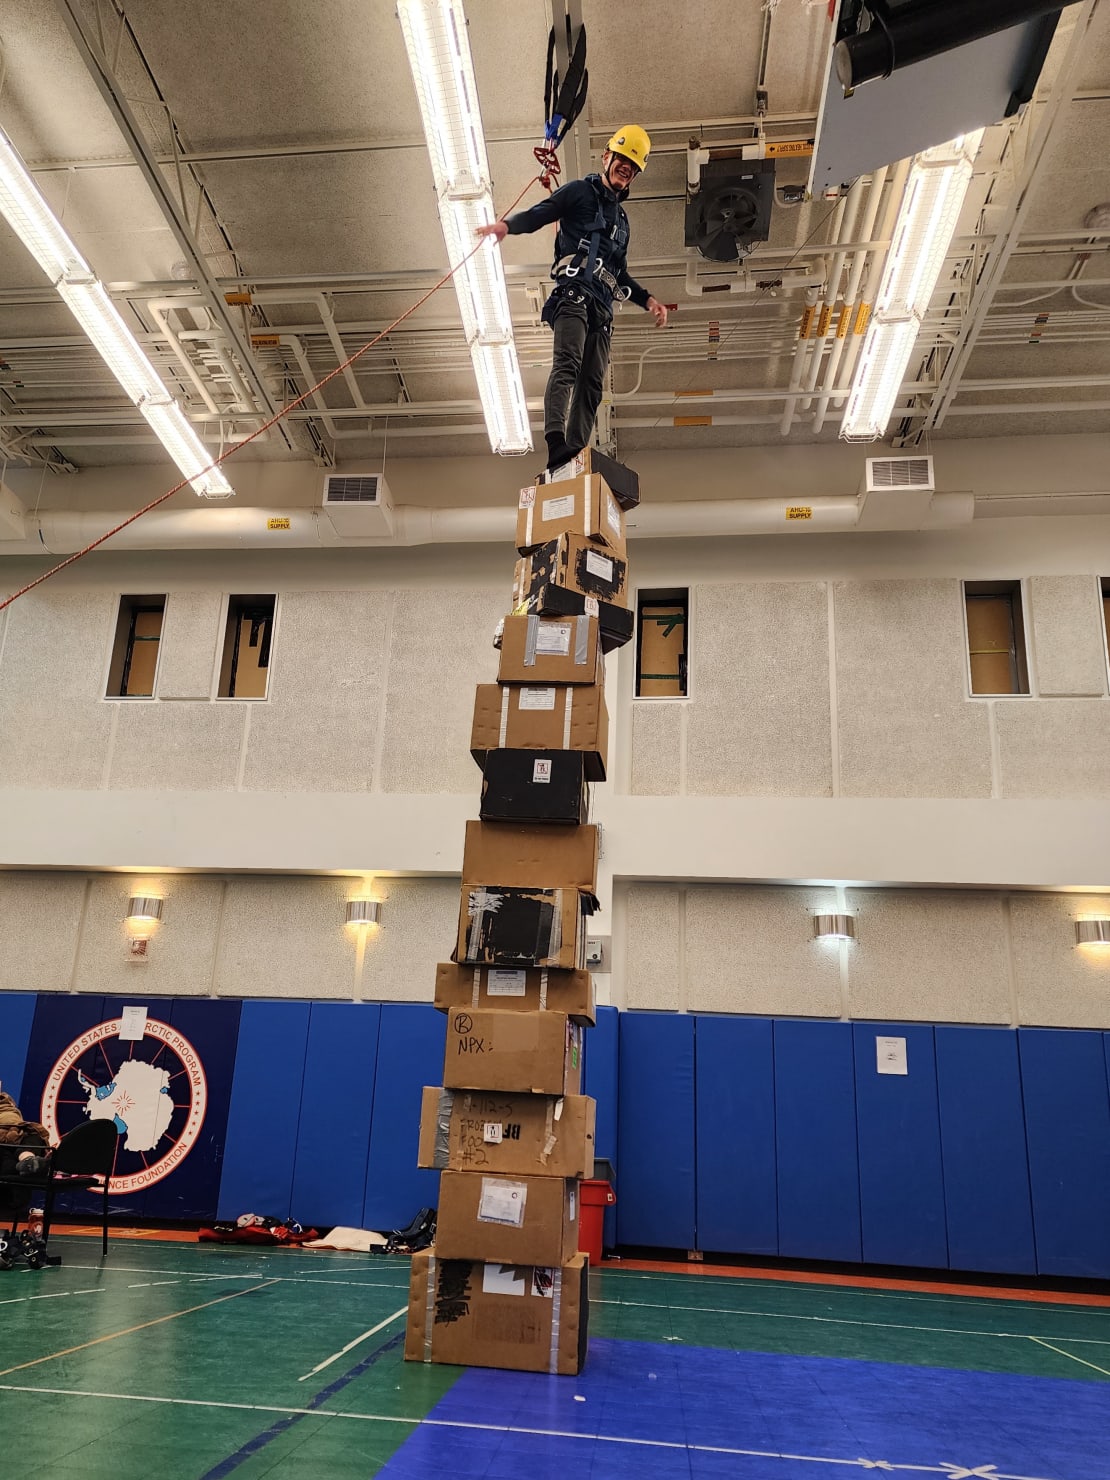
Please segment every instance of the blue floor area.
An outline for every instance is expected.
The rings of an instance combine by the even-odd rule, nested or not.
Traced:
[[[625,1475],[640,1480],[818,1480],[845,1474],[848,1466],[878,1472],[996,1480],[1106,1480],[1110,1473],[1110,1384],[822,1358],[788,1356],[597,1339],[578,1379],[469,1368],[380,1473],[391,1480],[479,1480],[614,1480]]]

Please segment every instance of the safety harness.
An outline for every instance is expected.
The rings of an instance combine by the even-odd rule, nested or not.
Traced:
[[[601,239],[610,229],[604,213],[600,197],[598,197],[596,213],[587,230],[587,234],[580,238],[575,252],[558,259],[553,266],[552,275],[559,283],[581,276],[592,278],[601,283],[618,299],[625,300],[630,297],[631,289],[620,285],[618,279],[599,259]],[[591,179],[591,184],[597,197],[598,188]]]

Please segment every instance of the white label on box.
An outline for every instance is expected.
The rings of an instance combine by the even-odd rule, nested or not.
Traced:
[[[611,559],[598,554],[592,551],[587,551],[585,564],[587,572],[611,583],[614,575],[614,565]]]
[[[607,520],[614,533],[619,536],[621,532],[621,523],[619,507],[612,495],[607,495]]]
[[[576,501],[574,494],[543,500],[541,507],[541,517],[544,522],[568,518],[574,516]]]
[[[539,758],[534,761],[532,780],[534,784],[549,784],[552,776],[552,762],[550,758]]]
[[[568,1205],[569,1221],[573,1223],[576,1219],[576,1191],[574,1185],[570,1185],[568,1197]]]
[[[536,491],[534,487],[525,487],[520,490],[519,503],[519,508],[527,508],[534,506],[535,494]]]
[[[518,1266],[493,1263],[484,1264],[482,1288],[484,1293],[492,1293],[515,1296],[524,1296],[529,1292],[522,1267]]]
[[[518,709],[522,711],[555,710],[557,691],[555,687],[523,687],[519,690]]]
[[[572,625],[568,623],[554,622],[542,622],[538,625],[535,648],[537,654],[560,656],[570,655],[572,636]]]
[[[488,972],[486,986],[487,996],[526,996],[526,970],[491,968]]]
[[[138,1041],[144,1038],[147,1016],[146,1009],[136,1006],[123,1006],[121,1013],[121,1025],[119,1035],[119,1039],[123,1041]]]
[[[500,1144],[503,1139],[503,1126],[501,1122],[485,1122],[483,1128],[483,1141],[488,1144]]]
[[[477,1216],[479,1221],[490,1222],[517,1227],[523,1226],[527,1194],[527,1184],[519,1181],[483,1177]]]
[[[907,1054],[907,1041],[904,1037],[882,1036],[876,1035],[876,1050],[877,1070],[878,1074],[899,1075],[908,1075]]]
[[[599,602],[597,598],[592,596],[586,596],[584,600],[584,613],[589,616],[599,616]]]

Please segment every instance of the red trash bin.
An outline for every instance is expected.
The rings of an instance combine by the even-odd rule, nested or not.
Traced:
[[[587,1253],[590,1265],[599,1266],[602,1260],[603,1246],[603,1227],[605,1208],[616,1203],[616,1195],[610,1183],[603,1179],[580,1179],[580,1250]]]

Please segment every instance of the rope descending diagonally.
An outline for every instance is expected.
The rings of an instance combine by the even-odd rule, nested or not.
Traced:
[[[196,478],[222,465],[227,459],[258,438],[356,362],[421,307],[465,265],[486,243],[480,239],[471,250],[445,273],[419,298],[386,327],[322,378],[248,435],[193,474],[185,478],[87,545],[19,589],[0,602],[0,614],[18,599],[96,549],[105,542],[184,489]],[[540,176],[536,176],[529,180],[503,214],[509,215],[531,187],[540,182]]]

